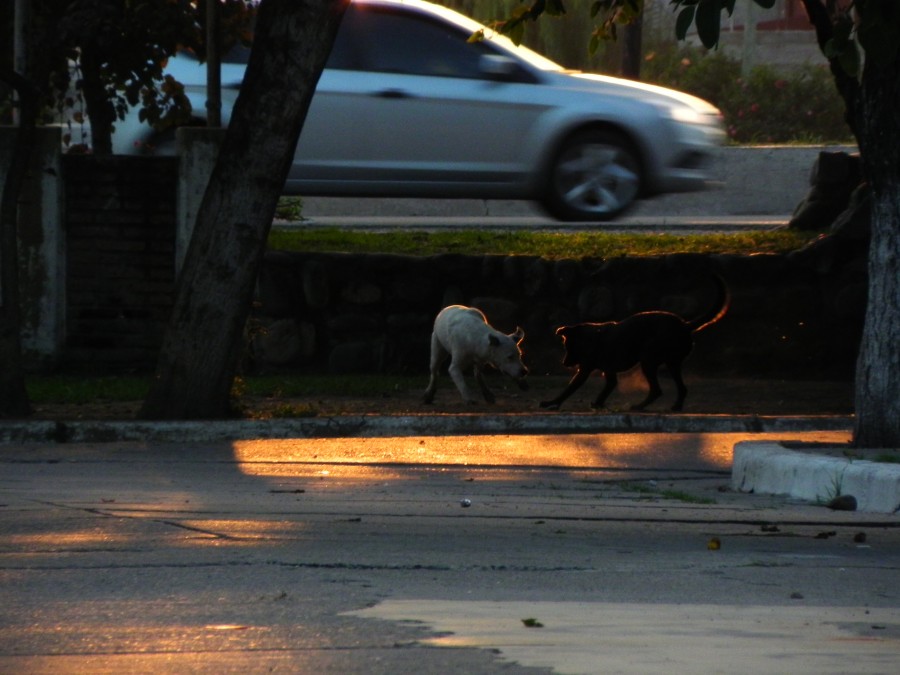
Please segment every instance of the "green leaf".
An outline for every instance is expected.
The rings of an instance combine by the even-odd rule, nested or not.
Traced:
[[[510,40],[512,40],[517,45],[521,44],[524,38],[525,26],[523,22],[520,20],[518,21],[512,22],[506,27],[505,31]]]
[[[685,38],[687,33],[694,20],[695,10],[695,6],[688,6],[681,10],[676,20],[676,38],[682,42]]]
[[[711,49],[717,45],[719,40],[721,7],[717,0],[707,0],[698,5],[696,13],[696,23],[698,34],[702,43],[707,49]]]
[[[566,14],[566,10],[562,0],[548,0],[544,12],[550,16],[561,16]]]
[[[851,35],[854,28],[853,21],[845,14],[839,17],[833,25],[832,39],[836,47],[839,51],[844,49],[851,41]]]
[[[850,42],[846,48],[842,50],[838,57],[838,61],[843,69],[848,75],[857,76],[860,69],[860,55],[856,42]]]
[[[531,12],[531,8],[521,5],[515,8],[510,14],[511,20],[521,21]]]

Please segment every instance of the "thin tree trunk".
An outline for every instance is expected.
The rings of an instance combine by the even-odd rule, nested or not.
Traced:
[[[20,105],[19,124],[15,139],[8,173],[4,182],[0,204],[0,306],[0,402],[0,416],[19,417],[31,413],[31,408],[25,385],[21,345],[21,317],[19,283],[18,236],[18,199],[28,171],[28,163],[33,151],[37,113],[37,92],[32,82],[15,72],[2,73],[2,80],[12,85],[18,94]]]
[[[80,59],[82,74],[82,93],[84,98],[87,115],[91,122],[91,150],[93,154],[100,156],[107,156],[112,154],[112,127],[116,119],[114,108],[100,76],[100,61],[89,47],[84,47],[81,52]]]
[[[900,448],[900,127],[896,114],[900,107],[900,56],[896,56],[888,63],[867,62],[862,80],[858,118],[861,155],[872,196],[871,235],[868,272],[869,279],[867,309],[856,375],[856,415],[854,442],[859,447],[885,447]]]
[[[625,26],[623,30],[624,37],[622,51],[622,76],[636,81],[640,80],[641,65],[643,60],[642,55],[642,34],[643,18],[639,17],[631,23]]]
[[[230,398],[243,332],[274,212],[284,184],[315,87],[328,56],[348,0],[263,0],[259,7],[254,46],[241,90],[215,167],[198,214],[194,232],[179,279],[172,316],[163,341],[155,378],[139,416],[146,419],[197,419],[222,417],[229,414]]]
[[[854,136],[858,139],[857,100],[859,93],[859,84],[855,76],[847,73],[837,58],[829,58],[829,65],[836,87],[845,104],[845,120]],[[808,16],[815,32],[818,45],[823,54],[828,54],[828,45],[834,36],[834,28],[829,8],[822,0],[802,0]]]

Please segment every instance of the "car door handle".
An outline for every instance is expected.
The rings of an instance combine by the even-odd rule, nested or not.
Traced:
[[[391,88],[373,92],[373,97],[388,99],[404,99],[413,98],[413,96],[408,92],[404,90]]]

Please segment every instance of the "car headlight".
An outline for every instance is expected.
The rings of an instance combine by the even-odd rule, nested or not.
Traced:
[[[711,120],[707,116],[692,108],[684,106],[676,106],[668,109],[668,116],[673,120],[684,124],[705,125],[710,124]]]

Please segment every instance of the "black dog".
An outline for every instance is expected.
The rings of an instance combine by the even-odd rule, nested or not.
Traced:
[[[563,365],[577,368],[574,375],[564,390],[554,399],[540,403],[540,407],[555,409],[584,383],[595,369],[605,376],[605,386],[592,404],[592,408],[600,408],[617,384],[617,374],[628,370],[639,363],[650,388],[646,398],[640,403],[632,406],[632,410],[642,410],[662,394],[658,379],[658,368],[665,363],[674,380],[678,391],[672,411],[682,410],[687,391],[681,375],[681,364],[693,348],[693,334],[717,322],[726,312],[730,303],[730,296],[723,280],[716,275],[718,297],[714,310],[689,322],[675,314],[663,311],[651,311],[639,313],[618,322],[586,323],[558,328],[556,332],[562,339],[566,350]]]

